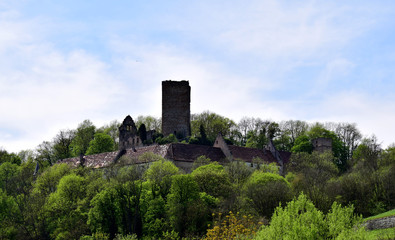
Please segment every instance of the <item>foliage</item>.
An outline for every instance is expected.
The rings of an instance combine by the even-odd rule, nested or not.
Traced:
[[[239,213],[234,214],[231,210],[228,215],[222,217],[222,213],[217,213],[217,218],[214,222],[212,228],[208,230],[206,235],[205,240],[224,239],[230,239],[228,240],[244,238],[245,239],[250,239],[254,237],[259,227],[263,223],[256,223],[251,215],[248,216],[244,215],[243,216]],[[213,216],[214,218],[216,216],[214,213]]]
[[[171,162],[162,158],[158,161],[153,162],[147,170],[145,176],[149,183],[151,187],[153,197],[160,196],[165,200],[170,190],[172,182],[172,176],[179,173],[179,169]]]
[[[114,142],[112,138],[108,135],[103,133],[97,133],[94,135],[94,139],[90,141],[89,146],[89,147],[87,150],[86,155],[90,155],[100,153],[113,151],[114,149]]]
[[[244,191],[246,198],[246,204],[251,206],[259,215],[264,216],[270,217],[277,206],[281,203],[287,202],[290,198],[290,188],[289,184],[285,178],[279,175],[274,173],[255,171],[249,178],[244,187]]]
[[[215,139],[218,133],[221,133],[225,137],[231,137],[231,129],[236,126],[235,122],[230,119],[208,111],[206,111],[199,114],[191,114],[191,128],[192,136],[198,136],[203,137],[201,133],[201,128],[203,128],[209,142],[214,142]]]
[[[192,176],[198,184],[201,192],[204,192],[212,196],[217,197],[227,197],[230,191],[229,187],[230,185],[230,180],[228,175],[223,166],[217,163],[218,162],[214,162],[207,165],[200,166],[191,173]]]
[[[209,212],[207,206],[200,198],[199,189],[198,185],[191,175],[174,175],[172,185],[168,197],[166,206],[167,210],[168,218],[171,227],[182,236],[193,233],[202,233],[206,229]]]
[[[78,127],[75,132],[75,135],[72,141],[70,146],[73,156],[78,156],[82,154],[83,155],[87,152],[89,145],[95,134],[96,128],[90,120],[84,120]]]
[[[193,170],[201,166],[205,165],[210,164],[211,160],[211,159],[203,155],[200,156],[193,162],[192,167],[191,169]]]
[[[255,239],[338,239],[351,239],[363,239],[366,233],[363,229],[355,229],[354,226],[360,219],[353,214],[353,207],[346,207],[342,208],[339,204],[335,203],[333,204],[332,209],[326,216],[314,206],[314,205],[305,195],[301,194],[298,198],[291,201],[284,207],[278,207],[273,215],[270,225],[262,227]]]
[[[161,145],[169,143],[176,143],[178,142],[177,137],[173,134],[169,134],[168,136],[164,137],[160,137],[156,138],[155,142]]]
[[[88,223],[91,228],[94,232],[102,232],[109,233],[110,239],[114,238],[116,233],[118,233],[121,220],[120,215],[121,212],[119,203],[117,200],[117,193],[115,189],[111,188],[107,188],[98,193],[92,200],[90,204],[92,208],[89,210],[88,219]]]

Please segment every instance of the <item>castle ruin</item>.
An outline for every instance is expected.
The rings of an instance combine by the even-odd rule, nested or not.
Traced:
[[[179,139],[183,139],[191,135],[190,114],[190,98],[191,88],[188,81],[162,81],[162,132],[164,136],[169,136],[167,135],[173,134]]]

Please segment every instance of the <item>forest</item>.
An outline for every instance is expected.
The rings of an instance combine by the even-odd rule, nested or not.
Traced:
[[[60,130],[52,140],[44,141],[35,149],[11,153],[4,149],[0,150],[0,239],[227,239],[366,239],[366,231],[360,224],[362,218],[378,214],[395,208],[395,144],[383,149],[375,136],[363,136],[354,123],[309,123],[297,120],[277,122],[250,117],[244,117],[237,123],[230,119],[208,111],[191,115],[192,136],[185,139],[160,135],[161,119],[150,116],[139,116],[135,121],[141,135],[148,130],[157,130],[153,143],[160,144],[171,142],[211,145],[220,131],[229,144],[262,149],[271,139],[278,150],[292,152],[290,160],[285,167],[284,175],[279,175],[279,166],[254,159],[254,168],[237,159],[221,165],[203,156],[196,159],[190,173],[183,172],[170,161],[151,153],[145,153],[141,157],[151,164],[132,165],[114,164],[107,168],[92,169],[81,166],[76,169],[57,160],[78,156],[118,150],[118,120],[97,128],[91,121],[85,120],[74,130]],[[314,151],[311,140],[319,137],[332,138],[332,151],[321,153]]]

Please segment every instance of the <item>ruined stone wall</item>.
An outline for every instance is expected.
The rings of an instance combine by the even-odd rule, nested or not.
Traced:
[[[322,153],[326,151],[332,151],[332,139],[330,138],[317,138],[312,140],[313,148],[314,151],[318,151],[318,152]]]
[[[163,81],[162,84],[162,132],[164,136],[168,136],[170,134],[175,134],[179,138],[184,138],[191,135],[190,118],[190,93],[191,89],[188,81]]]
[[[119,150],[132,148],[135,147],[142,146],[143,144],[140,138],[137,133],[137,129],[134,122],[132,118],[128,115],[124,120],[120,127],[119,128]]]

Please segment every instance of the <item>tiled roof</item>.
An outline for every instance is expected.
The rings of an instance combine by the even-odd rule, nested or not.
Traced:
[[[271,152],[267,150],[263,150],[254,148],[241,147],[232,145],[228,145],[229,149],[230,150],[233,157],[233,159],[241,159],[247,162],[252,162],[253,158],[258,157],[266,162],[277,162],[277,161],[273,156]]]
[[[135,163],[139,163],[139,156],[147,152],[151,152],[160,156],[165,157],[169,148],[170,144],[164,145],[155,145],[140,147],[133,149],[129,149],[124,152],[120,154],[120,151],[117,151],[97,154],[84,156],[85,161],[84,162],[84,166],[94,168],[99,168],[106,167],[113,163],[115,159],[121,157],[126,157],[131,160]],[[80,165],[80,157],[75,157],[73,158],[69,158],[58,161],[58,163],[67,163],[75,167]]]
[[[172,143],[174,144],[171,144],[170,154],[169,158],[173,159],[175,161],[182,161],[191,162],[195,161],[198,157],[203,155],[209,158],[213,161],[221,162],[225,161],[226,158],[221,149],[215,147],[202,145],[190,144]]]
[[[203,155],[209,158],[213,161],[222,162],[226,162],[226,157],[220,148],[209,146],[190,144],[173,143],[171,144],[146,146],[133,149],[122,150],[124,152],[117,151],[85,156],[84,166],[94,168],[98,168],[107,167],[116,161],[121,157],[127,160],[125,164],[138,163],[136,164],[143,163],[139,158],[142,154],[149,152],[156,154],[162,157],[176,161],[191,162],[195,161],[198,157]],[[262,159],[266,162],[278,162],[273,156],[270,151],[252,148],[241,147],[232,145],[228,145],[229,149],[234,159],[240,159],[246,162],[252,162],[253,158],[258,157]],[[57,161],[60,163],[67,163],[75,167],[80,165],[80,157],[75,157]],[[284,163],[284,164],[288,163],[291,153],[282,151],[280,151],[280,155]]]

